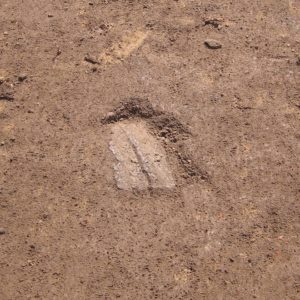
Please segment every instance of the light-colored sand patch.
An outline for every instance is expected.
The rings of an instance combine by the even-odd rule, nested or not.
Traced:
[[[4,112],[5,110],[5,103],[1,102],[0,103],[0,113]]]
[[[13,124],[7,124],[3,126],[1,130],[2,133],[7,134],[11,133],[15,127],[15,125]]]
[[[115,43],[109,48],[105,50],[101,53],[99,57],[99,61],[106,64],[110,64],[119,63],[123,60],[130,56],[134,51],[141,47],[141,46],[148,35],[148,33],[147,32],[139,31],[135,31],[137,32],[132,32],[129,34],[125,36],[119,41]]]
[[[176,274],[174,276],[175,281],[181,284],[183,284],[187,283],[190,277],[192,272],[188,269],[186,268]]]
[[[289,10],[291,14],[295,17],[300,17],[300,4],[299,0],[288,0],[289,6]]]

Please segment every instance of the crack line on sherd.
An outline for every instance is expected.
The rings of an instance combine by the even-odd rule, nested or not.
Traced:
[[[153,186],[151,178],[147,170],[144,165],[142,156],[141,155],[139,152],[138,147],[137,147],[132,139],[127,133],[124,129],[122,129],[126,136],[135,154],[142,172],[145,176],[148,183],[149,189],[151,190]]]

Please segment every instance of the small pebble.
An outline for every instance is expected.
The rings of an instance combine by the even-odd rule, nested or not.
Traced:
[[[205,40],[204,44],[210,49],[218,49],[222,48],[222,44],[219,42],[215,40],[210,39],[206,39],[208,40]]]
[[[2,235],[6,233],[6,230],[4,228],[0,228],[0,235]]]
[[[92,64],[99,64],[98,60],[97,59],[93,57],[88,54],[84,57],[84,59],[85,61]]]
[[[27,79],[27,75],[23,74],[22,74],[18,76],[18,80],[21,82],[22,82]]]
[[[115,117],[115,113],[113,112],[108,112],[106,115],[106,119],[111,119]]]

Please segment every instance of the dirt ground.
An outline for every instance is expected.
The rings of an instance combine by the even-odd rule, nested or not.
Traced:
[[[193,299],[227,300],[232,299],[300,299],[300,35],[300,1],[296,0],[200,0],[93,0],[89,1],[77,0],[0,0],[0,299]],[[113,167],[115,159],[109,148],[113,123],[125,119],[147,122],[153,136],[165,147],[166,155],[176,181],[176,187],[172,189],[120,190],[116,184]],[[152,112],[152,116],[142,107],[145,103]]]

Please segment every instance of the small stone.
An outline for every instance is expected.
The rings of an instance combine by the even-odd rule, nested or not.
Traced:
[[[210,39],[206,39],[208,40],[205,40],[204,44],[210,49],[218,49],[222,48],[222,44],[219,42],[215,40]]]
[[[204,21],[204,26],[210,25],[211,26],[216,27],[214,28],[220,29],[222,28],[222,24],[221,24],[223,21],[223,19],[219,18],[209,18]]]
[[[114,119],[116,116],[114,112],[110,112],[106,114],[105,119],[105,120],[109,122],[114,120]]]
[[[13,92],[8,92],[6,93],[0,93],[0,100],[11,101],[15,100],[14,99],[14,97],[12,93]]]
[[[4,228],[0,228],[0,235],[2,235],[6,233],[6,230]]]
[[[8,32],[6,31],[2,34],[6,36],[8,35]]]
[[[84,57],[84,59],[85,61],[92,64],[100,64],[98,60],[97,59],[93,57],[88,54]]]
[[[50,18],[54,17],[54,15],[52,14],[48,14],[49,19]]]
[[[1,142],[0,145],[0,146],[4,146],[5,144],[5,142]]]
[[[27,79],[27,75],[23,74],[22,74],[18,76],[18,80],[21,82],[22,82]]]

